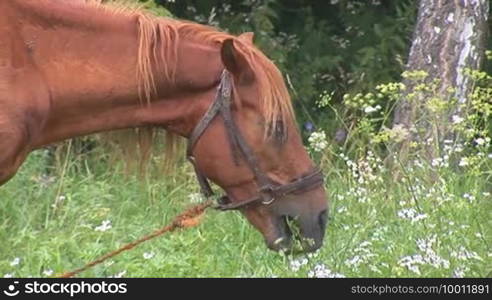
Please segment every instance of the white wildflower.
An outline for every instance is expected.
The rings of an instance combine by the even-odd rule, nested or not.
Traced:
[[[469,164],[469,159],[466,157],[462,157],[459,163],[459,166],[468,166]]]
[[[476,252],[467,250],[467,249],[462,246],[457,250],[459,251],[453,251],[451,252],[451,256],[456,258],[459,260],[467,260],[472,259],[479,260],[483,260]]]
[[[423,213],[419,213],[413,208],[405,208],[397,212],[398,217],[399,217],[403,219],[407,219],[411,221],[413,223],[417,222],[428,217],[427,214]]]
[[[449,268],[450,262],[447,260],[441,257],[434,251],[433,247],[437,240],[437,235],[433,235],[429,237],[424,239],[419,239],[416,241],[418,249],[424,253],[410,256],[406,256],[402,258],[398,261],[398,264],[419,275],[420,273],[419,265],[423,265],[427,264],[432,266],[435,268],[439,268],[441,267],[447,269]]]
[[[461,278],[465,277],[465,271],[466,273],[469,269],[465,267],[457,267],[453,272],[452,277],[455,278]]]
[[[436,242],[437,238],[437,236],[435,235],[433,235],[429,237],[424,239],[417,239],[416,244],[420,251],[425,252],[432,250],[432,247],[435,242]]]
[[[112,278],[110,277],[115,278],[121,278],[125,275],[127,271],[125,270],[124,270],[120,272],[115,274],[115,275],[109,277]]]
[[[443,159],[443,158],[438,157],[440,158],[436,158],[432,160],[431,165],[434,167],[440,167],[444,166]]]
[[[382,271],[377,268],[376,266],[372,265],[370,265],[369,268],[371,271],[377,273],[382,274]]]
[[[14,274],[12,273],[8,273],[4,274],[3,278],[13,278]]]
[[[323,131],[316,131],[312,133],[311,134],[308,139],[310,146],[315,152],[322,152],[328,145],[325,132]]]
[[[439,256],[432,250],[433,251],[429,251],[424,258],[428,264],[432,265],[433,267],[438,268],[442,267],[446,269],[448,269],[450,264],[451,263],[447,260]]]
[[[99,231],[104,232],[112,228],[111,221],[109,220],[104,220],[100,226],[95,227],[95,231]]]
[[[464,120],[463,118],[457,115],[453,115],[452,118],[453,125],[454,124],[458,124],[463,122]]]
[[[437,255],[435,251],[433,250],[433,246],[437,241],[437,235],[433,235],[425,239],[418,239],[417,241],[417,245],[420,250],[425,253],[424,257],[424,261],[429,264],[437,268],[441,267],[441,266],[445,268],[449,268],[449,261],[444,259]]]
[[[337,209],[337,213],[341,214],[346,212],[348,211],[347,207],[343,206],[342,206]]]
[[[62,195],[61,195],[57,197],[54,202],[51,206],[52,208],[56,209],[66,200],[66,196]]]
[[[354,266],[357,267],[359,266],[362,261],[361,257],[359,255],[355,255],[355,256],[345,261],[345,264],[350,267]]]
[[[344,278],[346,277],[342,274],[334,272],[329,269],[323,264],[318,264],[312,269],[314,270],[309,271],[308,276],[312,278]]]
[[[396,142],[400,142],[406,140],[410,134],[409,130],[402,124],[395,124],[391,129],[385,128],[384,131],[388,134],[389,134],[390,139],[394,140]]]
[[[46,269],[48,270],[44,270],[42,273],[43,275],[48,277],[53,275],[54,271],[51,269]]]
[[[367,106],[365,107],[364,110],[365,113],[368,114],[375,112],[376,112],[381,109],[381,106],[379,105],[375,106],[377,107]]]
[[[405,267],[409,270],[419,275],[421,274],[419,267],[419,265],[425,264],[422,255],[418,254],[416,255],[402,257],[398,262],[398,265]]]
[[[482,146],[486,144],[486,143],[485,139],[480,137],[480,138],[475,139],[475,143],[480,146]]]
[[[307,258],[303,258],[299,259],[295,259],[290,261],[290,269],[295,272],[299,271],[304,265],[308,264],[308,262]]]
[[[155,254],[152,252],[146,252],[144,253],[143,254],[143,258],[147,260],[153,258]]]
[[[464,149],[462,145],[456,145],[454,149],[454,152],[459,153],[463,152]]]
[[[15,258],[10,262],[10,266],[18,266],[20,264],[20,260],[22,260],[18,257]]]
[[[368,247],[372,246],[372,243],[369,241],[364,241],[357,247],[354,250],[355,255],[351,258],[346,260],[345,264],[350,267],[356,269],[362,264],[367,263],[371,258],[375,256]]]

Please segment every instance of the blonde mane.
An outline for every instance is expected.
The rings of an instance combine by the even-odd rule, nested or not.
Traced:
[[[136,18],[139,36],[139,44],[137,74],[137,78],[139,82],[141,99],[149,103],[156,90],[154,74],[160,71],[170,81],[174,81],[177,67],[177,51],[180,40],[185,38],[204,43],[220,46],[224,40],[233,38],[240,51],[243,53],[256,76],[260,96],[261,110],[266,122],[274,129],[279,123],[290,119],[294,119],[294,115],[290,97],[282,75],[278,68],[256,47],[234,36],[212,27],[186,21],[154,16],[140,7],[130,4],[126,1],[111,1],[103,3],[99,0],[86,0],[87,4],[92,5],[113,14],[121,14],[131,17]],[[158,62],[156,66],[152,64]]]
[[[139,93],[141,101],[150,105],[152,98],[156,91],[156,82],[153,74],[158,73],[171,82],[175,81],[178,58],[178,46],[181,39],[189,39],[219,47],[227,39],[234,39],[235,44],[247,60],[256,77],[260,96],[260,110],[266,123],[265,139],[277,132],[278,127],[287,128],[286,121],[295,119],[290,97],[282,75],[278,68],[255,46],[229,34],[212,27],[186,21],[154,16],[140,7],[123,0],[84,0],[87,5],[94,6],[107,13],[115,15],[124,15],[136,20],[139,37],[137,68],[137,79],[139,83]],[[158,135],[150,128],[147,130],[137,129],[138,136],[137,141],[142,165],[146,165],[151,153],[151,146]],[[166,146],[166,151],[165,161],[171,161],[175,159],[178,139],[171,134],[167,133]],[[124,152],[131,152],[129,156],[134,155],[134,150],[126,150],[137,146],[124,141]],[[149,135],[148,131],[152,131]]]

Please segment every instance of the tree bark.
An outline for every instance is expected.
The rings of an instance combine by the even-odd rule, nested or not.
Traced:
[[[411,71],[422,70],[429,75],[421,81],[403,79],[406,89],[404,100],[400,102],[395,111],[393,127],[398,126],[405,128],[410,133],[405,141],[394,146],[393,151],[405,161],[410,152],[415,154],[422,155],[430,159],[435,157],[444,139],[452,138],[452,116],[461,116],[461,107],[467,103],[469,94],[472,88],[472,82],[466,74],[465,69],[480,69],[484,57],[487,38],[487,22],[489,11],[489,0],[420,0],[418,11],[418,17],[406,70]],[[429,109],[429,102],[437,98],[452,106],[444,111],[436,112]],[[431,92],[423,93],[415,92],[423,82],[427,87],[434,86]]]

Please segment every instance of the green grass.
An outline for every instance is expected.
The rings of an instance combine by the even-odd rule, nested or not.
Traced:
[[[331,201],[331,213],[324,247],[314,255],[295,257],[286,257],[268,250],[259,234],[237,213],[223,213],[209,210],[198,227],[169,234],[150,241],[82,274],[87,277],[107,277],[119,274],[128,277],[289,277],[328,276],[338,273],[348,277],[450,277],[461,270],[464,276],[481,277],[490,276],[492,270],[491,227],[491,186],[486,176],[472,175],[444,170],[435,183],[424,183],[420,176],[427,170],[410,170],[411,177],[393,179],[392,174],[384,169],[378,170],[379,161],[369,161],[372,168],[348,167],[342,159],[338,159],[326,169],[326,185]],[[29,277],[47,277],[46,270],[53,270],[53,275],[76,268],[122,245],[161,227],[191,204],[190,195],[198,190],[189,166],[183,166],[181,170],[143,183],[135,178],[121,175],[120,166],[112,166],[97,158],[69,158],[65,173],[61,170],[53,171],[54,180],[39,180],[46,171],[47,160],[42,150],[31,155],[15,178],[0,189],[0,276]],[[413,221],[399,216],[405,208],[414,210],[416,214],[426,214],[423,219]],[[94,230],[105,220],[111,220],[111,229],[103,232]],[[417,271],[404,265],[405,257],[414,261]],[[53,206],[60,195],[65,199]],[[425,250],[422,245],[427,240],[429,247]],[[18,264],[10,265],[16,258],[20,259]]]

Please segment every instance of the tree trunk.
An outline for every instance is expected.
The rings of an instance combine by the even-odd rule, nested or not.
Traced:
[[[489,12],[489,0],[420,0],[417,23],[406,69],[413,75],[402,80],[406,87],[405,97],[396,108],[393,125],[408,130],[407,139],[393,148],[394,152],[398,152],[399,157],[406,161],[410,153],[424,156],[429,160],[436,157],[444,139],[454,138],[452,127],[452,121],[462,114],[461,107],[467,103],[469,94],[472,88],[472,82],[466,74],[466,69],[480,69],[484,56],[487,38],[487,20]],[[420,74],[420,78],[414,71],[425,71],[426,75]]]

